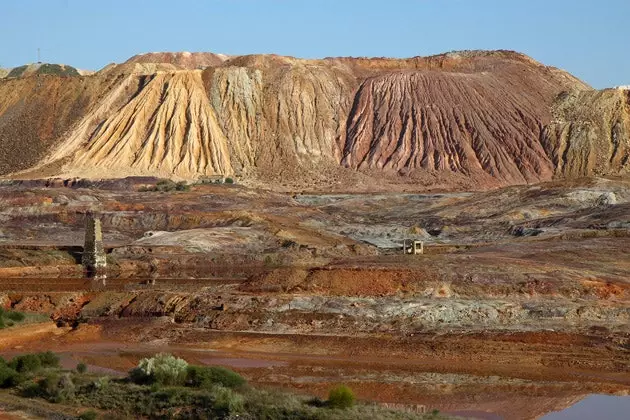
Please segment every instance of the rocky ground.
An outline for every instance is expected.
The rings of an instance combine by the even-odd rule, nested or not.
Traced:
[[[530,419],[571,404],[591,393],[627,394],[630,389],[630,203],[630,182],[603,178],[512,187],[481,193],[389,194],[285,194],[257,191],[236,185],[196,185],[188,191],[149,192],[156,180],[146,178],[104,182],[78,181],[10,181],[0,187],[0,299],[5,307],[48,314],[55,323],[0,344],[3,352],[19,352],[22,347],[54,349],[74,359],[123,372],[144,355],[162,350],[183,353],[204,363],[229,364],[257,383],[324,395],[332,382],[349,382],[362,398],[388,403],[466,413],[478,418]],[[85,212],[91,210],[102,218],[109,264],[108,278],[84,279],[79,265]],[[397,247],[405,237],[425,241],[425,255],[403,256]]]

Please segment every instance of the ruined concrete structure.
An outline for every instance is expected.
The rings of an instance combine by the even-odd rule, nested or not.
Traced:
[[[100,219],[89,212],[86,216],[86,227],[84,249],[83,247],[82,263],[88,274],[93,274],[101,272],[106,268],[106,257],[103,245],[103,241],[101,223]]]
[[[424,243],[421,241],[409,239],[404,239],[402,248],[404,255],[415,255],[424,254]]]

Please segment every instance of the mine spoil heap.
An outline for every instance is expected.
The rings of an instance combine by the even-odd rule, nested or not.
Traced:
[[[191,179],[213,176],[234,176],[255,186],[302,186],[344,184],[348,190],[355,187],[378,188],[388,183],[456,190],[493,188],[499,186],[540,182],[562,177],[627,174],[630,166],[628,92],[620,89],[597,92],[568,73],[541,64],[524,55],[508,51],[471,51],[405,59],[334,58],[307,60],[271,55],[229,57],[211,53],[164,53],[139,55],[120,65],[111,65],[92,76],[27,76],[0,80],[0,173],[22,178],[61,177],[104,178],[134,176],[155,176]]]

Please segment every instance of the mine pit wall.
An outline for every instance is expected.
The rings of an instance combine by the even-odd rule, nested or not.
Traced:
[[[234,279],[226,282],[198,281],[189,285],[157,276],[153,282],[140,285],[140,280],[130,282],[112,277],[102,286],[94,282],[92,290],[85,290],[87,283],[81,279],[61,281],[71,288],[55,291],[42,280],[40,287],[51,291],[5,291],[0,300],[2,305],[16,310],[41,312],[64,324],[71,324],[80,318],[95,321],[104,317],[124,319],[166,317],[183,326],[210,330],[300,334],[353,334],[369,336],[385,333],[398,337],[421,333],[504,331],[509,332],[550,330],[588,335],[594,331],[605,332],[618,340],[620,346],[630,349],[630,307],[627,303],[629,290],[619,285],[607,291],[595,282],[567,289],[544,286],[512,284],[510,291],[489,285],[470,289],[465,283],[451,284],[433,280],[417,281],[413,287],[400,285],[419,275],[405,271],[388,270],[377,273],[373,271],[304,269],[278,272],[270,271],[263,266],[250,266],[250,270],[260,272],[254,275],[243,265],[243,273],[216,271],[215,276]],[[338,279],[361,278],[362,291],[347,289]],[[378,285],[370,280],[370,276],[379,278]],[[37,280],[22,280],[25,286]],[[283,286],[276,283],[279,278],[285,279]],[[234,276],[244,276],[238,281]]]

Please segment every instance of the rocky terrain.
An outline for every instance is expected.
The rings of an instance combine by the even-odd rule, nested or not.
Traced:
[[[257,384],[323,396],[340,380],[351,385],[360,398],[419,413],[435,409],[472,418],[534,419],[597,393],[624,395],[630,394],[630,179],[629,96],[626,88],[597,91],[563,71],[510,51],[470,51],[406,59],[333,58],[306,60],[272,55],[226,56],[208,53],[149,53],[89,75],[22,72],[0,80],[0,254],[0,307],[49,316],[43,324],[0,331],[0,352],[10,356],[23,348],[59,351],[70,365],[82,360],[115,376],[135,366],[140,358],[165,350],[200,364],[229,365]],[[102,219],[108,266],[105,276],[87,277],[80,263],[88,211]],[[403,239],[424,241],[424,255],[402,255]]]
[[[324,396],[331,385],[343,377],[363,398],[397,406],[475,413],[474,418],[488,418],[490,412],[508,419],[530,419],[567,406],[594,392],[627,395],[630,345],[630,254],[630,185],[626,179],[600,178],[507,187],[487,192],[418,194],[287,194],[260,191],[237,185],[194,185],[190,191],[155,192],[148,188],[156,179],[140,178],[104,181],[6,181],[0,188],[0,301],[5,308],[48,315],[55,324],[7,341],[3,351],[28,343],[29,348],[51,348],[92,365],[125,371],[147,354],[168,350],[201,363],[229,364],[258,384],[284,387]],[[79,263],[86,211],[101,215],[109,264],[107,278],[85,278]],[[424,240],[425,255],[402,256],[399,247],[404,237]]]
[[[562,70],[547,67],[523,55],[506,51],[484,52],[472,51],[406,59],[329,58],[316,61],[269,55],[230,57],[208,53],[154,53],[137,56],[120,65],[111,65],[91,76],[28,76],[0,81],[0,171],[18,178],[66,177],[99,178],[134,176],[158,176],[189,180],[215,176],[234,176],[247,185],[284,190],[468,190],[593,175],[624,175],[628,170],[627,90],[596,91]]]

